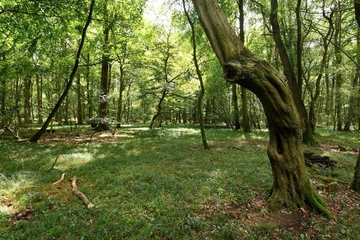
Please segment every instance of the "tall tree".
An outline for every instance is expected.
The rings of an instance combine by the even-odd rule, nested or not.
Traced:
[[[203,98],[205,94],[205,89],[203,77],[200,67],[197,52],[195,26],[194,27],[195,21],[191,18],[186,6],[185,0],[182,0],[184,12],[191,29],[191,42],[193,50],[193,62],[195,66],[196,73],[199,81],[200,86],[200,90],[198,95],[198,99],[197,106],[199,120],[202,139],[203,148],[206,150],[210,149],[210,148],[207,142],[205,130],[204,125],[203,110],[202,112],[203,104]],[[236,90],[235,88],[235,92],[236,94]]]
[[[251,126],[250,121],[248,108],[247,91],[245,87],[241,86],[241,96],[242,116],[242,123],[243,131],[246,132],[250,132],[251,130]],[[244,44],[245,40],[244,19],[244,0],[238,0],[239,14],[239,22],[240,32],[239,37],[240,35],[240,39]],[[236,92],[234,92],[235,84],[233,86],[233,94],[235,93],[236,95]],[[235,113],[235,117],[236,115],[236,107],[238,107],[234,105]]]
[[[86,33],[87,29],[90,24],[92,18],[93,8],[96,0],[92,0],[91,2],[89,11],[86,22],[83,28],[80,42],[77,53],[76,53],[74,65],[68,81],[65,89],[63,93],[60,97],[55,106],[44,123],[40,130],[36,132],[34,136],[28,141],[32,142],[36,142],[39,140],[43,133],[45,133],[47,128],[58,109],[60,108],[68,93],[71,87],[77,71],[79,65],[79,61],[81,54],[82,49],[85,41]]]
[[[302,135],[301,120],[290,90],[288,86],[277,71],[270,64],[256,56],[245,47],[227,21],[226,17],[219,7],[217,0],[193,0],[197,12],[204,30],[224,70],[226,80],[230,82],[240,84],[256,94],[262,103],[267,117],[270,139],[267,152],[269,157],[273,173],[273,184],[270,198],[268,202],[271,209],[279,209],[284,206],[291,208],[296,207],[306,207],[323,212],[327,217],[332,217],[331,213],[325,208],[326,204],[315,192],[308,178],[301,143]]]

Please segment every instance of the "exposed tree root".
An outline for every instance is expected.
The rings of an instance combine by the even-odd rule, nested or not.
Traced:
[[[79,197],[84,204],[87,208],[92,208],[96,206],[90,202],[88,198],[87,198],[85,194],[83,194],[80,190],[79,192],[76,182],[77,178],[75,175],[72,179],[72,184],[71,182],[72,188],[72,192]]]
[[[291,199],[285,200],[283,196],[278,192],[274,193],[272,188],[271,192],[271,196],[268,201],[268,204],[270,211],[276,211],[280,209],[285,206],[291,210],[298,208],[302,209],[303,208],[310,208],[310,210],[318,212],[324,214],[328,218],[332,219],[333,217],[331,213],[326,209],[327,203],[322,200],[320,196],[316,194],[309,180],[308,181],[305,187],[306,188],[305,193],[303,197],[298,196],[298,198],[293,200]]]

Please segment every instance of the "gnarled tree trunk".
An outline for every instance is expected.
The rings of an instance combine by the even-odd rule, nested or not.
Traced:
[[[327,216],[331,218],[331,213],[325,209],[326,204],[314,191],[307,176],[305,163],[301,146],[302,134],[301,121],[289,88],[275,68],[265,61],[260,59],[248,50],[245,47],[227,21],[226,17],[219,7],[217,0],[193,0],[196,10],[198,14],[203,28],[224,70],[226,80],[233,83],[237,83],[255,93],[262,103],[265,113],[267,117],[270,135],[270,140],[268,148],[268,155],[270,160],[273,173],[273,184],[271,197],[268,201],[271,210],[277,210],[284,206],[290,208],[301,207],[305,207],[322,212]]]

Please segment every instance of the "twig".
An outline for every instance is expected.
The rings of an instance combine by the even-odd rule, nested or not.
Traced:
[[[61,153],[64,146],[64,144],[59,151],[59,152],[56,157],[52,166],[48,171],[51,171],[54,167],[57,162],[58,159]]]
[[[67,173],[62,173],[61,178],[57,181],[51,184],[55,185],[63,181],[66,174]]]
[[[71,182],[72,188],[72,192],[79,197],[87,208],[91,208],[96,206],[90,202],[88,198],[87,198],[85,194],[83,194],[80,190],[79,192],[76,182],[77,178],[75,175],[72,179],[72,184]]]

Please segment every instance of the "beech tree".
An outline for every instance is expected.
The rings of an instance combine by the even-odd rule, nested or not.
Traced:
[[[278,71],[267,62],[259,58],[247,49],[240,40],[228,22],[225,15],[220,8],[216,0],[193,0],[194,5],[199,17],[201,24],[224,71],[225,75],[225,79],[229,82],[238,84],[246,88],[255,93],[262,103],[267,118],[270,137],[267,153],[271,164],[273,175],[273,184],[270,197],[268,203],[271,210],[278,210],[284,206],[292,209],[296,207],[304,207],[324,213],[327,217],[332,218],[331,214],[326,208],[326,204],[315,192],[308,178],[301,144],[302,138],[302,123],[296,106],[289,87]]]

